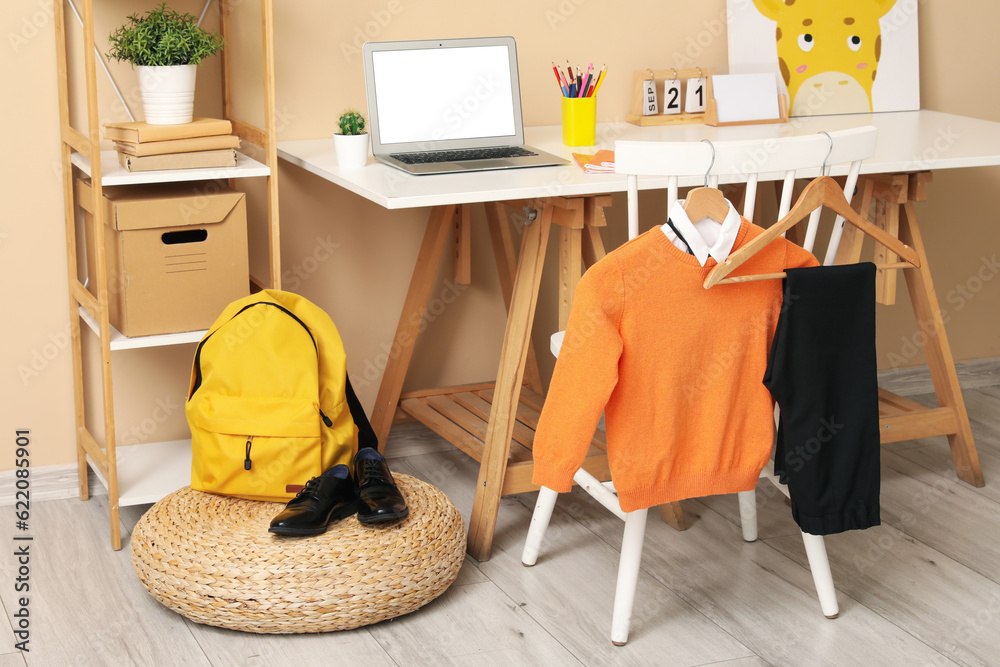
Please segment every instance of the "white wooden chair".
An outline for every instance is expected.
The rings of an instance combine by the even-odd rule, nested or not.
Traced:
[[[795,179],[829,173],[832,165],[850,163],[844,194],[850,200],[856,184],[862,160],[873,155],[877,138],[877,128],[865,127],[832,133],[753,141],[676,143],[623,141],[615,145],[616,172],[628,174],[628,222],[630,239],[638,236],[638,176],[665,177],[669,210],[678,197],[678,187],[706,184],[717,188],[720,176],[727,176],[727,181],[747,181],[743,216],[752,220],[758,180],[784,179],[777,218],[782,218],[790,210]],[[627,641],[640,564],[648,509],[626,513],[621,510],[612,482],[603,483],[581,468],[573,480],[602,505],[625,522],[612,620],[612,643],[623,646]],[[839,610],[823,536],[801,533],[823,614],[835,619]],[[539,492],[523,550],[522,563],[527,567],[535,564],[558,494],[543,486]],[[743,537],[748,543],[757,540],[756,499],[754,490],[738,493]],[[843,226],[843,220],[837,217],[823,264],[833,264]],[[812,252],[819,222],[819,210],[810,217],[803,246]],[[773,460],[760,474],[769,479],[787,496],[787,488],[773,475]],[[562,332],[553,335],[553,350],[557,357]],[[657,180],[652,187],[664,187]]]

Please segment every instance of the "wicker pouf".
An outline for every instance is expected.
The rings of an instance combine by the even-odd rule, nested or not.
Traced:
[[[439,596],[456,578],[464,558],[466,542],[462,518],[450,500],[434,486],[399,473],[394,477],[411,510],[407,519],[382,527],[364,527],[353,516],[331,524],[325,534],[307,537],[277,537],[267,532],[270,520],[283,508],[282,504],[234,499],[184,488],[160,500],[139,520],[131,537],[132,560],[137,576],[153,597],[172,610],[199,623],[255,633],[312,633],[355,628],[412,612]]]

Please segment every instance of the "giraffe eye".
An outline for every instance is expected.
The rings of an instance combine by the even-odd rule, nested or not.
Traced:
[[[798,45],[802,51],[807,52],[811,51],[815,45],[815,41],[812,34],[807,33],[803,34],[800,34],[797,41]]]
[[[855,35],[853,35],[848,38],[847,43],[848,47],[853,51],[858,51],[862,45],[862,41],[860,37]]]

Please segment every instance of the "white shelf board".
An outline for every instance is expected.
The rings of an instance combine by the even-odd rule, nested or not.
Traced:
[[[164,334],[135,337],[128,337],[124,335],[112,325],[110,325],[111,335],[110,346],[111,350],[137,349],[142,348],[192,343],[198,343],[208,331],[200,330],[170,334]],[[95,334],[100,335],[100,328],[97,322],[86,309],[81,306],[79,309],[80,315],[83,320]]]
[[[192,455],[190,439],[116,447],[116,455],[119,501],[119,506],[127,506],[153,503],[173,492],[190,484]],[[88,463],[100,482],[107,488],[107,482],[88,457]]]
[[[108,186],[221,179],[269,176],[271,170],[265,165],[239,152],[237,167],[161,170],[138,172],[130,172],[120,165],[116,150],[101,151],[102,186]],[[72,163],[89,176],[93,176],[89,157],[74,151],[71,157]]]

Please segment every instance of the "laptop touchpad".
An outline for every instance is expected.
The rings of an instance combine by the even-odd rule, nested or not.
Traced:
[[[496,169],[509,167],[512,165],[509,161],[501,159],[484,159],[482,160],[477,160],[461,162],[456,163],[461,167],[467,169]]]

